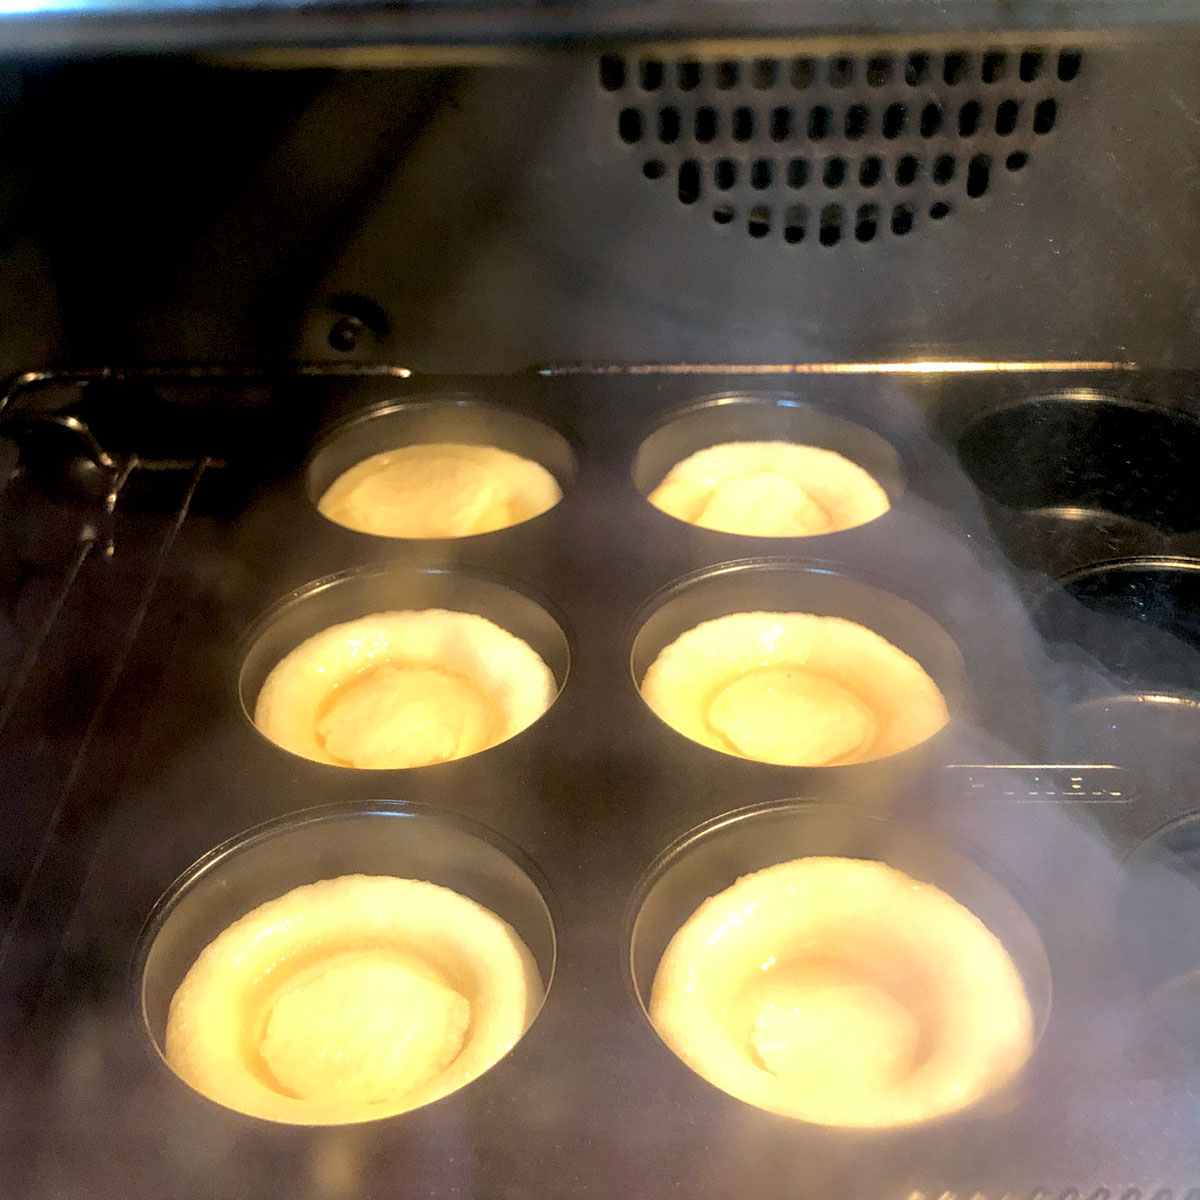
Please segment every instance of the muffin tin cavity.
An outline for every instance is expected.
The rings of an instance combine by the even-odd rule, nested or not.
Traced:
[[[790,801],[740,810],[691,831],[663,853],[644,875],[635,893],[626,922],[630,974],[635,994],[649,1020],[655,975],[672,938],[708,898],[727,889],[743,876],[789,861],[816,856],[867,860],[886,864],[916,880],[936,886],[976,916],[1001,943],[1020,975],[1032,1014],[1034,1043],[1045,1029],[1051,1005],[1051,969],[1038,927],[1008,888],[972,852],[919,827],[844,806]]]
[[[570,659],[568,640],[559,622],[535,599],[496,579],[459,570],[410,566],[351,570],[317,581],[283,598],[257,621],[244,641],[238,686],[243,712],[253,724],[261,718],[260,697],[273,669],[301,644],[330,628],[376,614],[438,610],[481,617],[499,629],[484,629],[489,641],[466,645],[458,625],[420,635],[434,657],[405,659],[402,636],[378,655],[363,648],[361,665],[350,669],[330,650],[329,662],[314,662],[300,670],[294,706],[291,693],[274,682],[276,707],[296,708],[302,729],[283,747],[317,761],[349,765],[321,755],[317,722],[321,714],[333,714],[329,701],[340,691],[342,701],[357,706],[346,718],[370,717],[372,695],[350,696],[351,685],[374,686],[368,676],[376,666],[421,671],[421,694],[430,693],[429,705],[467,703],[471,720],[451,730],[428,705],[415,712],[433,741],[467,737],[470,730],[484,734],[449,753],[436,752],[427,762],[463,757],[510,739],[541,717],[565,685]],[[377,636],[365,626],[345,644],[347,648]],[[416,766],[423,762],[362,761],[363,766]],[[440,637],[446,654],[434,653]],[[531,661],[530,650],[540,658],[545,667]]]
[[[787,613],[839,618],[863,627],[915,660],[941,692],[950,720],[962,704],[965,692],[965,668],[954,641],[934,619],[907,601],[829,567],[778,560],[759,560],[729,564],[690,576],[666,588],[647,606],[632,645],[630,670],[641,693],[649,669],[664,649],[703,623],[735,614]],[[884,711],[892,699],[902,706],[907,698],[860,695],[854,686],[823,677],[817,682],[835,688],[842,702],[875,729],[856,751],[834,755],[826,761],[864,762],[896,752],[888,749],[872,752],[873,746],[886,744],[889,722],[901,709]],[[765,666],[765,662],[730,662],[729,679],[743,678],[747,667]],[[819,696],[796,699],[803,711],[822,709]],[[925,736],[933,736],[948,720],[945,712]],[[781,761],[744,750],[742,756],[763,761]],[[844,740],[841,729],[832,729],[829,736]],[[698,705],[705,701],[700,691],[693,690]],[[708,681],[708,686],[721,684],[726,678]],[[908,749],[917,744],[911,741],[897,749]]]
[[[1059,750],[1065,755],[1083,756],[1136,768],[1156,799],[1200,769],[1200,561],[1163,557],[1116,560],[1092,565],[1064,576],[1061,587],[1047,593],[1034,611],[1035,622],[1064,673],[1070,706],[1060,719]]]
[[[728,394],[713,397],[669,415],[641,442],[631,468],[636,488],[647,498],[675,466],[697,452],[725,443],[764,442],[785,442],[834,452],[861,468],[877,482],[893,505],[904,491],[904,477],[899,453],[886,439],[869,429],[788,396]]]
[[[1179,1039],[1200,1055],[1200,813],[1192,813],[1167,825],[1145,840],[1128,859],[1126,882],[1119,911],[1119,933],[1126,961],[1160,1021]]]
[[[992,520],[1009,553],[1021,564],[1055,571],[1077,566],[1094,559],[1153,550],[1167,537],[1200,529],[1200,498],[1194,486],[1195,463],[1200,459],[1200,422],[1185,413],[1081,390],[1024,400],[994,410],[969,423],[956,442],[959,458],[968,475],[992,503]]]
[[[160,900],[143,928],[135,962],[135,982],[145,1033],[165,1060],[168,1017],[173,997],[201,952],[228,927],[254,909],[301,886],[350,875],[385,876],[433,883],[474,901],[508,923],[531,953],[541,982],[543,999],[554,974],[556,950],[555,926],[544,890],[518,851],[481,826],[426,809],[389,802],[366,802],[309,809],[257,827],[215,849],[190,868]],[[480,989],[489,987],[480,968]]]
[[[1200,693],[1200,561],[1167,557],[1107,561],[1073,572],[1062,580],[1062,589],[1048,594],[1036,611],[1037,624],[1048,641],[1070,643],[1078,647],[1117,679],[1142,688]]]
[[[577,466],[573,449],[561,434],[539,420],[511,407],[503,407],[466,396],[447,396],[391,402],[365,409],[332,429],[319,444],[308,461],[306,476],[307,496],[316,507],[332,484],[351,468],[375,455],[409,446],[450,443],[493,448],[528,459],[546,469],[564,494],[576,478]],[[526,517],[511,524],[523,523]]]

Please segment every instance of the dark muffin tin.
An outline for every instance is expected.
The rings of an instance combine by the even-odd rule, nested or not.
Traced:
[[[111,719],[122,769],[84,790],[89,806],[64,813],[50,864],[64,882],[48,921],[61,946],[4,1086],[19,1121],[24,1188],[33,1196],[285,1197],[776,1197],[1099,1196],[1184,1197],[1200,1177],[1200,1109],[1185,1034],[1149,996],[1161,984],[1129,950],[1130,865],[1147,835],[1200,803],[1128,760],[1126,773],[1090,766],[1072,712],[1086,701],[1068,653],[1073,624],[1045,639],[1056,577],[1094,562],[1088,537],[1033,536],[1040,524],[1104,531],[1126,520],[1120,554],[1193,557],[1174,510],[1124,507],[1097,486],[1079,496],[1002,489],[1043,436],[995,415],[1049,396],[1134,410],[1154,424],[1192,421],[1194,380],[1177,375],[1032,373],[1019,375],[601,376],[289,381],[236,437],[245,415],[233,410],[222,427],[227,468],[206,473],[174,547],[155,606],[171,596],[170,620],[149,618],[126,676],[154,680],[142,721]],[[322,1130],[275,1126],[230,1113],[192,1093],[159,1060],[141,1011],[145,987],[156,1029],[166,993],[193,944],[159,974],[153,944],[189,893],[159,901],[195,862],[216,881],[228,851],[213,850],[257,825],[331,803],[412,813],[423,829],[470,830],[533,880],[553,923],[554,978],[541,1014],[513,1052],[474,1084],[424,1109],[366,1125]],[[830,1131],[748,1108],[695,1076],[657,1039],[639,1002],[671,923],[762,855],[734,854],[696,874],[717,829],[765,829],[771,857],[835,846],[974,879],[964,898],[1010,942],[1046,1028],[1020,1087],[961,1113],[906,1130]],[[304,611],[332,575],[384,602],[387,579],[433,580],[440,600],[478,580],[528,603],[563,692],[541,721],[509,741],[465,760],[405,771],[353,771],[299,759],[261,738],[242,710],[274,655],[316,628]],[[924,661],[951,701],[951,725],[924,745],[888,760],[834,769],[793,769],[748,762],[688,742],[649,713],[635,685],[650,657],[716,596],[724,612],[794,599],[864,620]],[[326,522],[312,502],[342,430],[353,430],[355,457],[387,448],[386,421],[366,415],[430,407],[516,414],[564,486],[563,502],[530,523],[454,542],[372,538]],[[753,414],[747,437],[800,414],[814,431],[850,431],[840,450],[868,447],[894,505],[881,519],[845,532],[807,539],[754,539],[690,527],[651,508],[642,495],[663,462],[699,447],[685,423],[714,410],[735,437],[739,409]],[[286,888],[285,871],[246,892]],[[691,860],[681,899],[675,867]],[[1168,458],[1171,436],[1148,438]]]

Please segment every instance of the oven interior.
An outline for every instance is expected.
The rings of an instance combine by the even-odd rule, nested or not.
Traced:
[[[1200,509],[1193,478],[1200,442],[1199,32],[1193,28],[1013,28],[996,29],[491,40],[312,45],[271,43],[139,55],[32,50],[0,59],[0,304],[0,546],[0,749],[9,800],[0,878],[4,1164],[18,1196],[818,1196],[1048,1200],[1195,1200],[1199,1197],[1196,764],[1200,756]],[[157,1057],[146,941],[156,903],[188,867],[252,826],[327,804],[361,815],[395,802],[429,828],[482,830],[534,880],[551,932],[541,938],[547,1003],[517,1049],[471,1086],[424,1109],[356,1127],[293,1128],[238,1116],[193,1094]],[[714,889],[733,880],[740,853],[889,853],[921,870],[1001,881],[978,901],[1006,929],[1039,1003],[1039,1043],[1020,1084],[958,1115],[891,1132],[820,1128],[753,1110],[690,1073],[657,1038],[644,1012],[646,984],[674,911],[668,849],[704,827]],[[261,639],[317,629],[345,604],[474,603],[484,613],[502,592],[547,636],[560,694],[541,723],[484,754],[417,770],[347,771],[292,756],[258,735],[250,718]],[[683,739],[648,713],[635,686],[666,627],[769,602],[872,619],[937,673],[953,709],[944,733],[910,754],[844,768],[783,768],[716,754]],[[313,506],[331,431],[379,426],[425,405],[495,429],[518,417],[563,486],[563,502],[528,524],[452,542],[378,539],[331,524]],[[676,523],[645,503],[655,473],[718,434],[790,437],[795,429],[835,430],[889,482],[892,510],[860,528],[809,539],[740,537]]]

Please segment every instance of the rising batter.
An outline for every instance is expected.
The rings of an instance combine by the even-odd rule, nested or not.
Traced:
[[[454,538],[494,531],[526,521],[552,508],[561,498],[561,490],[553,475],[537,462],[495,447],[461,443],[431,443],[405,446],[379,453],[359,462],[336,479],[318,501],[318,510],[332,521],[360,532],[396,538]]]
[[[293,1124],[335,1124],[377,1119],[430,1103],[469,1083],[507,1053],[528,1027],[543,997],[543,988],[530,953],[514,930],[492,912],[449,889],[415,880],[353,874],[300,887],[257,908],[224,930],[200,955],[175,993],[168,1016],[165,1052],[168,1063],[187,1083],[214,1101],[248,1115]]]
[[[936,733],[950,719],[944,697],[919,663],[875,632],[846,619],[799,613],[749,612],[709,620],[689,630],[661,651],[642,679],[641,693],[652,710],[680,733],[715,750],[759,761],[798,766],[832,766],[878,759],[911,748]]]
[[[822,448],[785,442],[738,442],[713,445],[677,463],[649,496],[650,502],[673,517],[701,527],[749,536],[778,537],[812,536],[840,531],[872,521],[890,509],[886,492],[867,471],[838,453]]]
[[[1021,977],[1001,943],[973,914],[944,892],[877,861],[815,857],[783,863],[749,875],[705,902],[675,935],[657,967],[649,1013],[660,1035],[682,1060],[713,1084],[748,1103],[781,1115],[824,1125],[882,1127],[910,1124],[967,1107],[1009,1082],[1023,1066],[1033,1047],[1033,1019]]]
[[[436,609],[376,613],[325,629],[296,647],[270,672],[257,698],[254,719],[260,731],[283,748],[319,762],[355,768],[380,769],[430,765],[473,754],[514,736],[542,715],[555,697],[555,681],[547,665],[527,643],[479,615]]]

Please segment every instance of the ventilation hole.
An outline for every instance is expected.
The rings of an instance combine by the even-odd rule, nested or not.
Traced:
[[[1064,82],[1070,82],[1078,76],[1082,61],[1082,55],[1079,51],[1071,50],[1062,50],[1059,55],[1057,67],[1057,74],[1059,79]]]
[[[941,131],[944,123],[944,110],[938,102],[929,102],[922,110],[920,120],[920,132],[922,137],[933,137]]]
[[[645,90],[652,91],[660,89],[664,82],[664,66],[662,62],[657,60],[643,60],[639,67],[641,87]]]
[[[983,57],[981,67],[981,77],[984,83],[990,84],[999,81],[1005,74],[1007,63],[1006,55],[1002,52],[993,51],[988,53]]]
[[[686,205],[694,204],[699,199],[701,183],[699,161],[689,158],[681,163],[678,170],[677,194],[680,202]]]
[[[943,201],[939,201],[930,206],[929,215],[933,220],[942,220],[951,213],[952,209],[950,203]]]
[[[822,179],[825,186],[831,188],[838,187],[845,181],[847,170],[847,165],[844,159],[837,157],[832,157],[825,162],[822,175]]]
[[[716,110],[708,106],[704,106],[697,109],[694,122],[695,141],[702,143],[711,142],[717,136],[718,128],[718,120]]]
[[[829,81],[831,86],[835,88],[843,88],[848,86],[853,82],[854,74],[854,60],[848,57],[840,56],[831,60],[829,66]]]
[[[599,79],[601,87],[607,91],[616,91],[621,89],[626,81],[626,65],[624,59],[616,55],[605,55],[600,58],[599,67]]]
[[[756,89],[763,90],[769,89],[776,84],[778,75],[778,65],[774,59],[758,59],[753,66],[753,84]]]
[[[861,162],[858,176],[860,185],[864,187],[872,187],[878,183],[882,175],[882,160],[875,156],[869,156]]]
[[[728,190],[734,187],[737,181],[738,165],[735,160],[725,158],[717,160],[714,166],[714,184],[720,190]]]
[[[974,198],[981,197],[987,190],[989,182],[991,161],[988,155],[981,154],[973,157],[968,164],[966,191],[969,197]]]
[[[930,54],[922,52],[915,52],[908,56],[905,66],[905,81],[910,86],[919,86],[928,80],[930,72]]]
[[[748,217],[747,228],[751,237],[758,238],[765,238],[770,233],[770,208],[760,205],[752,209]]]
[[[883,115],[882,130],[884,137],[888,139],[895,139],[903,133],[907,119],[907,111],[905,105],[901,103],[893,103],[887,107]]]
[[[751,187],[757,190],[764,190],[770,187],[773,179],[773,165],[770,159],[758,159],[752,165],[750,171],[750,181]]]
[[[780,106],[773,109],[770,119],[769,135],[772,140],[778,142],[786,141],[791,135],[793,115],[791,109],[785,106]]]
[[[890,225],[892,231],[895,235],[902,236],[910,232],[914,223],[914,210],[909,204],[899,204],[893,208]]]
[[[954,177],[956,164],[953,155],[941,155],[935,159],[931,173],[934,184],[945,185],[950,183]]]
[[[857,104],[851,106],[846,112],[844,124],[845,137],[850,140],[855,141],[862,139],[868,133],[870,116],[867,105]]]
[[[842,210],[839,205],[827,205],[821,209],[819,227],[819,241],[822,246],[834,246],[841,240]]]
[[[734,87],[739,83],[740,71],[737,61],[727,60],[716,63],[715,74],[715,84],[718,89],[727,90]]]
[[[660,160],[655,159],[646,161],[643,166],[643,172],[646,178],[652,180],[660,179],[666,173],[666,166],[664,162]]]
[[[960,109],[958,117],[958,132],[960,137],[972,137],[978,130],[982,116],[982,105],[977,101],[972,100],[964,104]]]
[[[1019,61],[1019,78],[1024,82],[1032,82],[1038,77],[1042,70],[1044,57],[1040,51],[1028,50],[1021,54]]]
[[[874,204],[864,204],[857,210],[855,226],[855,237],[857,241],[865,243],[873,240],[876,235],[878,226],[878,206]]]
[[[620,115],[618,125],[619,134],[622,140],[628,144],[634,144],[641,140],[644,130],[643,118],[640,110],[633,108],[624,108]]]
[[[807,230],[808,216],[807,206],[802,205],[792,205],[786,211],[785,217],[784,238],[786,243],[797,244],[803,241]]]
[[[869,58],[867,65],[867,82],[870,87],[881,87],[888,83],[892,77],[893,65],[891,59],[880,56]]]
[[[680,136],[682,123],[679,111],[673,107],[665,107],[658,112],[658,136],[660,141],[667,144],[674,143]]]
[[[796,188],[802,187],[807,183],[810,176],[810,169],[808,161],[803,158],[794,158],[789,161],[787,172],[787,182],[789,187]]]
[[[806,58],[798,58],[793,60],[790,74],[792,87],[802,90],[809,88],[813,83],[815,75],[815,65],[812,59]]]
[[[969,69],[969,59],[966,53],[955,52],[945,55],[943,66],[943,78],[946,84],[954,85],[963,81],[967,76]]]
[[[895,170],[895,182],[900,186],[909,186],[916,180],[919,168],[919,163],[917,158],[911,155],[907,155],[898,160]]]
[[[721,205],[713,210],[713,218],[716,223],[723,225],[730,224],[735,218],[736,212],[733,207],[726,205]]]
[[[1008,155],[1005,161],[1006,168],[1010,171],[1019,171],[1028,163],[1028,156],[1025,152],[1017,151]]]
[[[694,61],[683,61],[678,64],[676,75],[678,88],[683,91],[693,91],[700,85],[702,78],[702,72],[701,63]]]
[[[751,140],[754,135],[754,110],[743,105],[734,110],[732,117],[732,135],[735,141],[744,142]]]
[[[810,110],[808,118],[808,135],[811,140],[816,141],[822,140],[829,135],[832,123],[832,113],[829,107],[823,106],[816,106]]]
[[[1019,115],[1019,105],[1017,101],[1009,99],[1003,102],[998,106],[995,121],[995,129],[997,134],[1004,136],[1011,135],[1016,128]]]
[[[1057,111],[1056,101],[1050,97],[1039,102],[1035,109],[1033,125],[1033,129],[1036,134],[1043,135],[1049,133],[1054,127]]]

